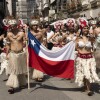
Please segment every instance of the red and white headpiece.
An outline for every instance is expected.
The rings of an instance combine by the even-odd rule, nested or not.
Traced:
[[[66,20],[66,24],[68,27],[75,26],[76,22],[75,24],[75,19],[73,18],[69,18]]]
[[[13,19],[3,19],[3,23],[5,27],[3,28],[6,30],[12,28],[14,26],[18,27],[16,28],[21,28],[26,27],[22,19],[17,19],[19,20]]]
[[[17,23],[18,22],[14,19],[10,19],[12,20],[8,20],[8,25],[16,25]]]
[[[22,19],[8,19],[8,21],[9,29],[13,27],[14,26],[16,26],[16,28],[24,28],[25,26],[25,25]]]
[[[19,29],[20,27],[24,27],[24,23],[22,19],[18,19],[18,25]]]
[[[87,22],[86,18],[82,17],[83,18],[78,18],[78,20],[77,20],[81,30],[83,28],[87,26],[88,26],[88,20]]]
[[[18,21],[15,19],[8,19],[7,25],[8,23],[8,29],[9,29],[15,26],[17,27],[18,25]]]
[[[59,27],[63,25],[63,22],[59,20],[60,21],[55,22],[54,27],[55,29],[59,29]]]

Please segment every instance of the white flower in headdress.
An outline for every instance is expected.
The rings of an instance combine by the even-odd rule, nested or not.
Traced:
[[[97,21],[96,20],[92,20],[91,23],[92,24],[97,24]]]
[[[38,25],[39,23],[39,21],[37,20],[32,20],[30,23],[30,25]]]
[[[8,21],[8,25],[16,25],[17,23],[18,22],[14,19],[12,19]]]

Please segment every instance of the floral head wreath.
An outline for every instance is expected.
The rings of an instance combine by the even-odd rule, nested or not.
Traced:
[[[90,25],[97,24],[97,21],[96,20],[92,20],[90,23],[92,24]]]
[[[39,16],[32,16],[29,24],[31,25],[29,26],[35,25],[39,25],[39,18],[40,20]]]
[[[73,18],[69,18],[66,20],[66,24],[68,27],[75,26],[76,22],[75,24],[75,19]]]
[[[82,17],[83,18],[80,18],[77,20],[80,27],[80,29],[82,29],[87,26],[88,26],[88,20],[87,22],[86,18]]]
[[[10,19],[9,21],[8,19],[8,24],[9,26],[16,25],[17,25],[17,21],[14,19]]]
[[[22,19],[17,18],[16,20],[13,16],[7,16],[4,20],[3,18],[3,23],[6,29],[10,29],[15,28],[12,26],[16,26],[16,28],[21,28],[26,27],[23,25],[25,25]]]
[[[60,28],[58,27],[63,25],[63,22],[59,20],[60,21],[55,22],[54,27],[55,29],[59,29]]]

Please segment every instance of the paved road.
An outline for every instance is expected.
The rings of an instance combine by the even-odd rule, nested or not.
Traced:
[[[31,81],[31,88],[29,91],[27,88],[19,91],[14,94],[10,94],[6,91],[9,89],[5,85],[6,82],[2,81],[7,78],[6,77],[4,74],[0,76],[0,100],[100,100],[100,85],[98,84],[93,84],[93,86],[95,94],[91,97],[87,96],[87,94],[83,92],[80,92],[80,87],[79,89],[75,83],[70,83],[70,81],[58,78],[57,78],[46,76],[46,80],[45,81],[41,83],[37,83],[32,80]]]

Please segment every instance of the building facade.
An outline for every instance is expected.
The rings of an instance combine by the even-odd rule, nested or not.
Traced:
[[[94,18],[98,17],[98,15],[100,12],[100,0],[83,0],[82,2],[82,6],[83,8],[81,12],[80,11],[80,15],[84,15],[88,18],[86,19]]]
[[[0,0],[0,19],[3,19],[6,15],[6,0]]]
[[[49,21],[49,10],[50,4],[50,0],[36,0],[36,3],[38,6],[39,15],[42,16],[44,22],[45,21]]]
[[[7,14],[8,15],[12,15],[12,1],[15,1],[13,0],[6,0],[7,6],[7,10],[6,8],[7,12],[6,10]]]
[[[30,17],[35,15],[36,16],[41,16],[42,20],[45,21],[49,21],[53,20],[64,19],[68,17],[74,17],[76,18],[80,16],[84,16],[88,18],[87,19],[98,17],[98,13],[100,12],[100,0],[0,0],[0,10],[1,8],[0,12],[5,12],[4,15],[11,15],[18,16],[23,19],[27,20],[31,18]],[[1,15],[3,15],[2,13]],[[5,6],[6,5],[8,6]]]
[[[68,17],[72,17],[76,18],[80,16],[88,17],[86,18],[89,19],[98,17],[98,15],[100,12],[100,0],[51,0],[50,5],[50,11],[51,9],[54,13],[55,12],[55,14],[53,14],[53,19],[63,19]],[[53,11],[54,9],[55,11]]]

